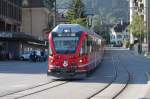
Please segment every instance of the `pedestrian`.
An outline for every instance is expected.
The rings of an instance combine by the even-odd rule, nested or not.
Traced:
[[[33,61],[36,62],[37,60],[37,56],[35,51],[33,51]]]
[[[44,61],[45,60],[44,55],[44,51],[41,51],[41,61]]]

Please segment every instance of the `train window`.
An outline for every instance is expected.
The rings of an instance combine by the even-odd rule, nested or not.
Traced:
[[[87,46],[88,46],[92,45],[92,41],[88,40],[87,42]]]
[[[49,44],[49,56],[52,56],[52,50]]]
[[[54,44],[56,52],[60,54],[68,54],[75,53],[78,41],[79,41],[79,37],[54,37]]]
[[[85,40],[82,45],[82,47],[80,51],[80,53],[81,55],[88,54],[87,44],[87,40]]]
[[[89,35],[87,41],[87,47],[88,53],[92,53],[92,46],[93,44],[92,39]]]
[[[92,48],[92,52],[94,55],[95,49],[95,41],[93,39]]]

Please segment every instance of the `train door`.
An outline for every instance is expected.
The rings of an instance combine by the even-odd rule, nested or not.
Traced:
[[[95,63],[94,60],[95,62],[94,57],[95,59],[94,50],[94,42],[92,37],[88,36],[88,44],[87,42],[88,53],[89,61],[91,68],[94,68],[95,67]]]

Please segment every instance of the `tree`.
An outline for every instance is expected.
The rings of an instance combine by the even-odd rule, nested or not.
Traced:
[[[141,16],[136,13],[133,14],[133,19],[130,25],[129,24],[129,29],[135,37],[139,38],[140,39],[143,34],[144,36],[145,28],[144,21]]]
[[[133,19],[130,25],[129,24],[129,29],[132,34],[136,37],[138,38],[139,45],[138,46],[138,52],[141,53],[142,51],[142,40],[144,36],[145,28],[144,21],[140,15],[137,14],[139,13],[134,13],[133,15]]]
[[[95,31],[99,31],[100,27],[102,22],[101,23],[100,15],[95,15],[93,16],[93,20],[92,25],[93,23],[94,29]]]
[[[84,12],[84,7],[85,7],[83,2],[81,1],[83,0],[73,0],[71,4],[70,3],[70,8],[67,13],[67,17],[69,22],[72,23],[77,23],[82,25],[86,25],[86,18]]]
[[[86,19],[84,18],[76,18],[78,19],[73,19],[69,22],[73,23],[83,25],[81,26],[86,26],[87,24],[86,23]]]

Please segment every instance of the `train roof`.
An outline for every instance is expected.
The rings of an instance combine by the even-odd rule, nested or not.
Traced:
[[[102,37],[96,33],[94,32],[90,32],[89,30],[78,24],[60,24],[56,26],[52,31],[52,32],[57,33],[64,33],[65,30],[69,30],[69,32],[74,33],[75,33],[83,31],[88,33],[89,34],[94,35],[94,36],[102,39]]]
[[[60,24],[56,26],[52,31],[53,32],[59,33],[63,33],[65,31],[63,30],[67,30],[66,29],[71,31],[71,32],[75,33],[83,31],[86,31],[87,33],[88,30],[82,26],[78,24]]]

